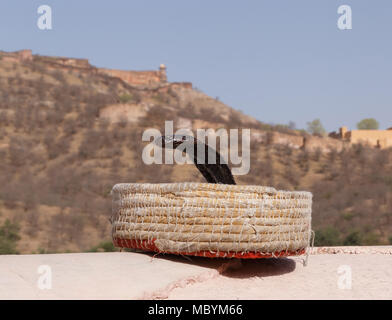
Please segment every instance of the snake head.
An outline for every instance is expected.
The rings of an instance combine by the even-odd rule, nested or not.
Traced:
[[[170,148],[175,149],[182,144],[190,142],[194,143],[194,137],[186,135],[165,135],[167,136],[163,136],[159,137],[155,140],[157,145],[162,146],[162,148]]]

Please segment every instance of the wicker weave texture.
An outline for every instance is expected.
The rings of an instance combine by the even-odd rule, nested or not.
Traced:
[[[311,233],[311,216],[312,194],[308,192],[300,192],[278,191],[272,187],[195,183],[137,184],[118,184],[113,187],[112,194],[113,203],[112,222],[112,236],[115,244],[130,240],[134,243],[151,243],[158,251],[182,254],[192,254],[205,251],[221,253],[223,252],[271,254],[284,251],[301,252],[308,247]]]

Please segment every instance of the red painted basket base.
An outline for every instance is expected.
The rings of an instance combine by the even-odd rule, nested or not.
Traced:
[[[305,254],[305,249],[301,249],[294,251],[285,251],[270,253],[248,252],[244,253],[238,252],[216,252],[208,251],[186,252],[162,252],[171,254],[184,255],[199,256],[213,258],[223,257],[224,258],[235,258],[250,259],[267,258],[276,257],[295,256]],[[134,240],[127,239],[113,238],[113,244],[117,247],[128,248],[141,249],[146,251],[161,252],[154,243],[155,239],[150,241],[144,240]]]

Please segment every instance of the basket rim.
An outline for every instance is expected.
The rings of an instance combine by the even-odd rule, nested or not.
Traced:
[[[247,192],[266,193],[275,194],[283,193],[293,195],[299,195],[306,198],[313,199],[313,194],[308,191],[303,191],[297,190],[293,191],[283,190],[279,190],[273,187],[268,186],[256,185],[239,185],[217,184],[197,182],[170,182],[168,183],[118,183],[114,185],[111,192],[117,192],[124,191],[128,189],[135,189],[144,191],[161,189],[167,192],[166,188],[173,189],[180,188],[184,190],[198,190],[202,189],[206,190],[219,191],[246,193]]]

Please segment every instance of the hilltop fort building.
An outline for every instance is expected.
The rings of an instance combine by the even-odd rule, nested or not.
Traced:
[[[392,147],[392,127],[386,130],[352,130],[350,131],[344,126],[339,129],[339,134],[334,133],[329,136],[331,136],[354,144],[358,143],[362,143],[367,144],[371,146],[381,148],[381,149],[385,148]]]
[[[31,50],[21,50],[14,52],[8,52],[0,51],[0,60],[12,62],[29,62],[31,61],[44,63],[48,67],[69,69],[69,68],[82,70],[88,72],[93,72],[114,77],[119,78],[131,86],[140,87],[158,87],[167,85],[168,83],[166,71],[166,66],[163,64],[160,65],[158,70],[135,71],[127,70],[120,70],[104,68],[99,68],[95,67],[89,63],[88,59],[71,58],[63,57],[49,56],[33,55]],[[170,84],[187,88],[192,88],[192,84],[189,82],[176,82]]]

